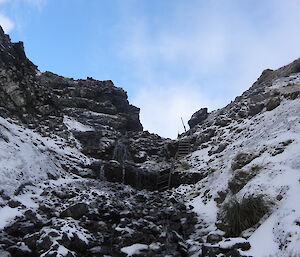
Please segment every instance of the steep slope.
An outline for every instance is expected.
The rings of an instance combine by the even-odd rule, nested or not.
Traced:
[[[165,139],[148,132],[143,132],[139,119],[139,109],[129,104],[125,90],[114,86],[111,81],[77,80],[62,77],[49,72],[42,73],[26,58],[22,43],[11,43],[10,39],[0,27],[0,175],[0,257],[30,257],[41,256],[45,257],[106,256],[124,256],[128,253],[141,252],[149,256],[180,256],[188,251],[186,240],[194,230],[195,214],[170,192],[156,192],[140,191],[118,183],[111,183],[106,181],[127,183],[139,188],[156,188],[155,169],[145,169],[165,157]]]
[[[265,70],[252,87],[224,108],[208,113],[206,107],[193,114],[190,123],[191,129],[177,140],[169,140],[143,130],[139,117],[139,109],[129,104],[126,92],[109,81],[88,80],[75,80],[47,72],[42,73],[26,57],[22,43],[12,43],[0,27],[0,257],[39,256],[47,257],[122,256],[251,256],[257,257],[272,256],[300,256],[300,213],[298,197],[300,192],[300,59],[275,71]],[[172,170],[171,182],[172,190],[158,193],[159,171],[165,169]],[[186,153],[177,154],[181,144],[190,147]]]
[[[89,172],[85,170],[83,176],[88,173],[92,177],[104,176],[100,172],[105,166],[107,171],[104,175],[111,181],[124,183],[122,171],[116,171],[117,174],[111,175],[114,164],[108,161],[123,158],[132,162],[125,171],[135,169],[135,165],[159,157],[163,157],[164,139],[146,132],[142,132],[143,128],[139,120],[139,108],[129,104],[126,92],[121,88],[114,86],[113,81],[100,81],[89,78],[85,80],[76,80],[64,77],[48,72],[41,73],[35,65],[28,60],[25,54],[22,42],[16,43],[11,42],[9,36],[5,34],[0,27],[0,115],[5,118],[13,118],[20,121],[25,126],[46,137],[61,137],[65,144],[71,147],[75,147],[90,160]],[[142,182],[135,185],[131,179],[125,182],[137,187],[146,187],[142,177]],[[122,153],[117,156],[117,146],[129,153],[125,157]],[[81,169],[68,169],[78,173]],[[144,172],[147,180],[148,174]]]
[[[45,135],[54,134],[67,138],[73,128],[68,129],[64,123],[64,119],[70,120],[81,124],[85,127],[91,128],[85,131],[77,130],[78,138],[82,139],[87,131],[97,136],[96,142],[102,138],[98,134],[108,134],[115,138],[128,131],[142,131],[142,126],[139,120],[139,109],[129,104],[126,92],[122,89],[114,86],[112,81],[98,81],[90,78],[86,80],[75,80],[62,77],[49,72],[41,73],[26,57],[22,43],[11,43],[9,36],[4,34],[2,27],[0,30],[0,67],[1,71],[0,80],[0,100],[1,113],[3,117],[14,117],[19,119],[29,127],[37,130]]]
[[[241,96],[224,108],[210,113],[189,131],[186,136],[193,142],[194,152],[182,161],[186,162],[192,167],[184,172],[194,172],[202,174],[204,178],[194,185],[178,188],[185,193],[186,199],[195,209],[199,216],[200,226],[192,239],[201,237],[206,243],[196,242],[194,247],[195,257],[202,250],[202,256],[214,256],[222,252],[227,252],[221,247],[230,249],[237,241],[225,241],[224,237],[239,236],[247,237],[251,247],[249,251],[238,251],[244,255],[257,257],[270,256],[300,256],[300,228],[299,223],[300,213],[298,196],[300,192],[300,101],[300,76],[299,69],[300,59],[276,71],[265,71],[255,84]],[[258,224],[249,223],[243,227],[243,220],[238,224],[237,219],[248,219],[251,214],[248,208],[249,217],[241,211],[243,200],[263,198],[265,211],[258,219]],[[227,225],[241,226],[241,231],[235,231]],[[230,205],[236,208],[229,209],[231,213],[225,213]],[[229,218],[234,218],[236,222],[230,222]],[[235,216],[235,211],[240,211],[239,215]],[[252,204],[252,208],[259,208]],[[240,240],[246,245],[246,241]]]

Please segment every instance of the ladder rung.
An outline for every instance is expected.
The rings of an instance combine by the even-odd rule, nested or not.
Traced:
[[[159,187],[159,191],[163,191],[169,189],[169,186],[164,187],[160,188]]]
[[[162,184],[165,183],[169,181],[169,179],[163,179],[165,180],[160,180],[156,183],[158,184]]]
[[[164,183],[169,181],[169,178],[164,179],[160,180],[156,183],[160,184],[158,183]]]
[[[159,175],[162,176],[168,175],[172,172],[169,171],[167,172],[160,172]]]
[[[167,187],[170,185],[167,183],[163,184],[157,184],[157,188],[162,188]]]
[[[164,180],[168,180],[169,179],[169,175],[163,175],[165,176],[161,176],[159,179],[160,181]]]

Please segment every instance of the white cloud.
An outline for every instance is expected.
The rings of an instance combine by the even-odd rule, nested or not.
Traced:
[[[136,15],[134,20],[129,18],[128,25],[123,27],[126,41],[122,46],[121,56],[125,59],[129,59],[140,85],[146,88],[141,89],[133,100],[135,105],[141,107],[141,118],[144,128],[164,136],[176,136],[177,132],[183,130],[180,121],[180,115],[188,120],[195,110],[205,106],[212,108],[220,107],[251,86],[251,85],[265,68],[278,68],[300,57],[300,35],[298,31],[300,24],[300,2],[295,0],[285,1],[269,1],[263,3],[260,7],[249,11],[249,7],[245,4],[225,4],[221,1],[213,1],[206,5],[200,4],[196,0],[192,5],[182,1],[177,7],[177,12],[171,17],[172,10],[168,10],[169,19],[153,30],[151,23],[157,17],[151,17],[151,22],[136,10],[129,10]],[[224,91],[224,95],[216,93]]]
[[[0,5],[3,4],[7,3],[14,11],[15,12],[14,19],[9,18],[7,14],[2,12],[1,14],[0,12],[0,24],[6,33],[10,33],[15,28],[19,29],[23,26],[25,21],[24,20],[22,15],[22,11],[24,7],[23,4],[31,6],[35,9],[42,10],[42,9],[45,5],[47,1],[48,0],[20,0],[16,1],[10,0],[0,0]]]
[[[0,13],[0,24],[5,32],[5,33],[9,33],[14,27],[14,23],[7,17],[4,15]]]
[[[154,86],[144,87],[138,93],[135,98],[131,99],[132,103],[141,108],[140,118],[145,130],[157,133],[161,136],[166,137],[176,138],[178,133],[182,133],[184,130],[181,120],[181,116],[183,119],[187,130],[189,127],[187,123],[191,116],[191,114],[203,107],[208,107],[210,111],[223,105],[224,103],[213,100],[200,93],[194,86],[189,84],[181,85],[172,84],[174,86],[166,88]]]

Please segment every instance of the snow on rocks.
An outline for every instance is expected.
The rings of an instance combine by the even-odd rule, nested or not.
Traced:
[[[68,145],[66,140],[55,136],[52,138],[45,138],[29,129],[25,128],[16,121],[8,119],[4,119],[0,117],[0,129],[2,137],[0,137],[0,141],[5,141],[0,146],[0,190],[2,190],[8,194],[22,190],[23,185],[35,184],[41,181],[44,181],[50,178],[58,177],[66,174],[61,168],[69,165],[74,166],[79,166],[79,164],[86,165],[91,161],[76,149]]]
[[[148,249],[148,245],[142,244],[133,244],[133,245],[121,248],[121,252],[125,253],[128,255],[126,256],[131,256],[142,253],[142,251]]]
[[[19,218],[11,216],[11,223],[5,223],[4,234],[0,235],[0,242],[4,250],[10,251],[10,247],[21,241],[31,252],[31,256],[42,256],[46,257],[59,256],[100,256],[104,255],[117,256],[123,256],[121,249],[136,244],[146,244],[148,249],[144,249],[142,255],[151,256],[164,256],[171,254],[178,257],[188,253],[186,240],[193,231],[195,222],[194,213],[169,192],[164,193],[141,191],[136,190],[124,185],[99,181],[90,179],[75,178],[52,180],[41,183],[36,191],[35,205],[29,204],[21,209]],[[27,194],[31,194],[32,188],[28,187],[18,196],[16,200]],[[4,239],[10,238],[9,243]]]
[[[218,220],[220,211],[224,205],[234,199],[240,201],[244,198],[262,195],[267,202],[272,203],[269,214],[264,216],[258,225],[242,234],[252,246],[249,251],[244,250],[239,253],[247,256],[264,257],[269,255],[276,256],[296,256],[300,254],[300,237],[299,224],[300,210],[297,205],[300,186],[300,115],[300,98],[290,99],[286,94],[291,91],[289,87],[293,87],[293,92],[299,91],[299,73],[289,77],[276,80],[267,90],[277,90],[285,95],[281,98],[280,103],[275,106],[253,116],[238,120],[234,119],[225,127],[219,126],[212,135],[200,143],[199,148],[185,159],[193,167],[189,170],[195,173],[195,169],[206,176],[194,186],[187,187],[183,186],[176,191],[180,192],[184,188],[183,193],[188,205],[193,206],[193,210],[198,214],[198,227],[190,240],[195,242],[192,252],[197,256],[205,242],[195,238],[203,238],[210,233],[215,233],[219,231],[215,226]],[[207,124],[202,129],[201,125],[195,132],[198,139],[208,128]],[[220,152],[210,151],[221,143],[226,143],[227,147]],[[208,256],[209,253],[202,252],[202,256]]]
[[[0,218],[1,216],[0,223],[0,228],[1,230],[8,225],[8,223],[16,217],[20,215],[21,213],[18,209],[12,208],[8,206],[4,206],[3,208],[0,208]]]
[[[83,132],[90,131],[94,131],[94,128],[92,126],[88,126],[81,123],[67,116],[64,116],[64,120],[63,121],[64,123],[70,131],[78,131]]]
[[[200,256],[204,257],[245,256],[299,256],[300,214],[298,199],[300,192],[300,98],[300,68],[300,59],[276,71],[266,70],[252,87],[224,108],[208,113],[205,108],[197,112],[190,130],[177,141],[167,140],[143,130],[139,118],[139,109],[129,104],[126,93],[123,89],[115,87],[111,81],[98,81],[91,78],[77,81],[48,72],[42,73],[36,71],[36,67],[26,58],[22,43],[13,44],[0,28],[2,43],[1,97],[0,120],[0,257],[34,257],[137,256]],[[191,143],[192,153],[176,162],[171,185],[190,184],[164,192],[137,190],[125,185],[100,181],[105,178],[112,182],[121,182],[137,188],[156,190],[157,171],[171,166],[172,160],[176,155],[180,139]],[[256,220],[250,223],[233,231],[237,238],[232,238],[227,227],[230,219],[223,219],[222,215],[240,215],[241,208],[228,209],[231,203],[241,206],[245,199],[260,199],[267,204]]]

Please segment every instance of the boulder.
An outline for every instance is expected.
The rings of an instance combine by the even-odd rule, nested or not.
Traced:
[[[267,103],[266,106],[267,111],[270,111],[274,109],[279,106],[281,101],[279,97],[272,97],[274,98],[270,98]]]
[[[232,161],[231,166],[232,170],[240,169],[244,167],[244,166],[248,164],[254,159],[258,156],[257,155],[250,153],[240,153],[236,155]]]
[[[21,202],[13,200],[11,200],[8,202],[8,206],[12,208],[16,208],[22,205]]]
[[[191,118],[188,122],[188,123],[191,129],[192,128],[196,126],[196,125],[200,124],[205,120],[206,120],[208,116],[208,111],[207,113],[208,109],[206,108],[201,108],[201,109],[194,113]]]
[[[61,217],[71,217],[77,220],[81,218],[83,216],[88,213],[88,207],[86,203],[78,203],[69,207],[61,213]]]
[[[26,246],[23,242],[21,242],[16,245],[10,247],[6,250],[14,257],[31,257],[32,255],[32,251],[28,248],[27,244]]]
[[[221,235],[217,234],[209,234],[207,237],[207,238],[206,242],[209,243],[214,244],[219,242],[222,241],[223,237]]]
[[[238,192],[247,184],[249,180],[253,178],[255,175],[254,173],[250,171],[246,171],[241,169],[236,169],[235,172],[234,176],[231,181],[228,182],[228,186],[232,193],[236,194]]]
[[[258,104],[253,104],[249,105],[248,115],[249,114],[251,116],[253,116],[261,112],[265,106],[263,103],[256,103]]]

